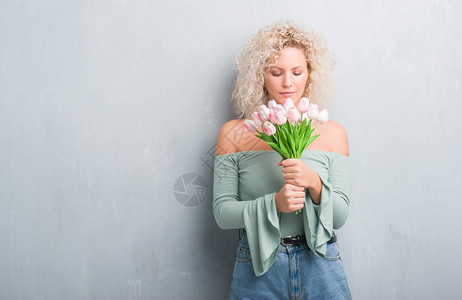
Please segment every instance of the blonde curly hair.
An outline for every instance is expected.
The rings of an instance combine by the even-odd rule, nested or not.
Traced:
[[[250,118],[250,114],[258,109],[259,105],[269,103],[269,95],[264,85],[266,73],[269,67],[277,63],[277,53],[286,47],[297,47],[303,50],[306,58],[309,75],[302,97],[308,97],[311,102],[318,104],[320,109],[325,108],[330,100],[332,92],[333,74],[333,69],[336,63],[335,57],[326,46],[324,39],[313,31],[305,29],[291,20],[281,20],[261,29],[255,36],[251,37],[242,51],[236,58],[238,74],[232,94],[234,102],[234,112],[238,118]],[[274,56],[276,61],[271,60]]]

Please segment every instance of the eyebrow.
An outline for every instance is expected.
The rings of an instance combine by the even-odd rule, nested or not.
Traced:
[[[283,68],[280,68],[275,66],[271,66],[270,69],[272,68],[276,68],[280,70],[283,70]],[[292,70],[299,68],[303,68],[303,66],[299,66],[292,68]]]

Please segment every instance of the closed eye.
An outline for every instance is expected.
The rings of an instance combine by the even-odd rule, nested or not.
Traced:
[[[279,74],[273,73],[271,74],[276,77],[277,77],[281,75],[283,74],[281,73],[277,73]],[[301,73],[294,73],[295,76],[299,76],[303,74],[303,72]]]

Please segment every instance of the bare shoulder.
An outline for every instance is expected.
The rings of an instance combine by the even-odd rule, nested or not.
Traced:
[[[339,123],[332,120],[330,120],[326,123],[329,134],[329,136],[332,144],[331,145],[332,151],[347,156],[349,156],[349,151],[348,136],[346,131],[344,127],[340,124]]]
[[[216,146],[215,151],[216,156],[224,154],[232,153],[237,152],[237,144],[234,138],[234,134],[232,134],[233,129],[240,125],[245,119],[233,119],[223,124],[218,134]]]

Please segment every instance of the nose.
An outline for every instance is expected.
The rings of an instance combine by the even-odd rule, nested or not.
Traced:
[[[288,76],[285,76],[283,82],[283,86],[284,88],[291,87],[292,85],[292,79],[290,75],[286,75]]]

